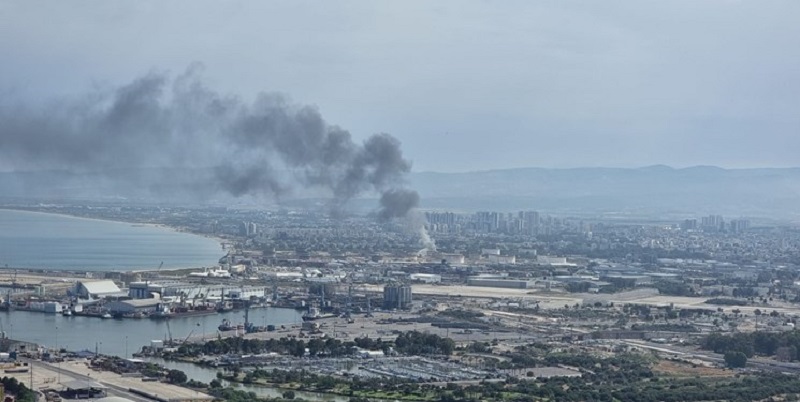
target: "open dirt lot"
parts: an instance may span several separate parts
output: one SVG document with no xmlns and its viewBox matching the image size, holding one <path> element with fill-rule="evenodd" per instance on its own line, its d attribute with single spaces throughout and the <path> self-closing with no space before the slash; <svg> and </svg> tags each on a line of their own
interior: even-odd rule
<svg viewBox="0 0 800 402">
<path fill-rule="evenodd" d="M 661 360 L 652 368 L 655 372 L 674 377 L 732 377 L 737 373 L 732 370 L 726 370 L 721 368 L 709 367 L 701 365 L 693 365 L 688 363 L 665 360 Z"/>
</svg>

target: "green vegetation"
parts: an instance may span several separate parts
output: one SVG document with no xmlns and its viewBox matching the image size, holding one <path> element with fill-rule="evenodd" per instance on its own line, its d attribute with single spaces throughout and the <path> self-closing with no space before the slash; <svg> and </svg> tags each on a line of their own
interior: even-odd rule
<svg viewBox="0 0 800 402">
<path fill-rule="evenodd" d="M 786 361 L 793 361 L 798 359 L 798 350 L 800 350 L 800 331 L 790 331 L 777 333 L 757 331 L 749 333 L 737 333 L 729 335 L 717 334 L 712 334 L 704 338 L 701 342 L 701 347 L 705 349 L 724 354 L 730 352 L 742 352 L 747 358 L 752 357 L 756 354 L 766 356 L 777 356 Z"/>
<path fill-rule="evenodd" d="M 395 341 L 396 350 L 401 353 L 409 355 L 429 355 L 434 354 L 451 355 L 455 348 L 455 344 L 453 340 L 449 338 L 445 338 L 434 334 L 428 334 L 416 331 L 410 331 L 398 335 Z"/>
<path fill-rule="evenodd" d="M 304 356 L 307 348 L 309 356 L 321 356 L 338 357 L 352 354 L 355 348 L 388 351 L 393 345 L 399 353 L 411 355 L 430 355 L 434 354 L 449 355 L 455 350 L 455 344 L 451 339 L 432 334 L 427 334 L 415 331 L 411 331 L 399 334 L 394 342 L 367 338 L 356 338 L 351 341 L 343 341 L 333 338 L 316 338 L 305 341 L 301 339 L 291 338 L 271 339 L 267 340 L 247 339 L 236 337 L 215 339 L 202 344 L 185 344 L 179 347 L 176 352 L 164 357 L 196 357 L 202 355 L 247 354 L 274 353 L 292 355 L 298 357 Z"/>
<path fill-rule="evenodd" d="M 664 375 L 658 376 L 651 369 L 654 359 L 651 355 L 630 353 L 596 356 L 581 350 L 566 351 L 543 344 L 528 344 L 498 356 L 489 367 L 499 370 L 513 370 L 522 377 L 511 376 L 502 381 L 482 381 L 478 384 L 440 386 L 432 384 L 437 379 L 379 378 L 355 378 L 321 375 L 304 370 L 255 369 L 246 373 L 238 370 L 219 378 L 238 382 L 276 386 L 284 388 L 281 400 L 294 400 L 296 391 L 328 392 L 346 396 L 352 401 L 362 401 L 374 398 L 408 401 L 500 401 L 517 402 L 540 401 L 713 401 L 722 400 L 737 401 L 764 400 L 775 397 L 784 400 L 800 397 L 800 379 L 792 376 L 772 373 L 731 377 L 681 378 Z M 270 347 L 290 353 L 300 343 L 321 353 L 334 353 L 354 346 L 373 350 L 394 345 L 398 352 L 413 355 L 436 355 L 447 356 L 457 352 L 452 340 L 434 335 L 412 331 L 399 334 L 394 343 L 366 338 L 358 338 L 345 343 L 330 339 L 302 340 L 286 339 L 256 344 L 241 339 L 215 340 L 206 345 L 195 345 L 200 350 L 217 348 L 229 350 Z M 725 360 L 729 367 L 745 367 L 748 357 L 756 353 L 770 355 L 784 351 L 797 358 L 797 348 L 800 344 L 800 332 L 772 333 L 757 332 L 752 334 L 712 335 L 703 339 L 702 346 L 725 354 Z M 235 402 L 257 400 L 254 394 L 221 386 L 221 381 L 215 380 L 205 388 L 217 398 Z M 535 378 L 537 367 L 573 367 L 581 377 Z M 463 352 L 491 353 L 491 344 L 475 342 L 459 350 Z M 167 376 L 172 382 L 180 382 L 180 375 L 170 372 Z M 672 330 L 681 329 L 664 323 Z"/>
<path fill-rule="evenodd" d="M 762 400 L 775 397 L 786 401 L 800 396 L 800 379 L 787 375 L 771 373 L 738 377 L 688 378 L 656 377 L 651 368 L 654 359 L 648 355 L 624 353 L 611 356 L 596 356 L 582 352 L 556 352 L 547 345 L 530 344 L 516 349 L 506 356 L 512 359 L 507 368 L 520 369 L 528 374 L 521 378 L 511 377 L 499 382 L 486 381 L 464 386 L 449 383 L 442 387 L 414 380 L 394 378 L 347 378 L 319 375 L 303 370 L 255 370 L 245 375 L 239 373 L 226 379 L 236 381 L 278 385 L 286 389 L 282 397 L 288 400 L 294 396 L 290 391 L 303 390 L 334 393 L 349 396 L 351 401 L 363 401 L 373 398 L 422 401 L 500 401 L 517 402 L 540 401 L 660 401 L 672 402 L 687 401 L 739 401 Z M 582 377 L 532 378 L 536 368 L 545 366 L 568 366 L 578 369 Z M 236 402 L 255 399 L 250 394 L 240 391 L 212 387 L 211 394 L 223 399 Z M 734 366 L 746 363 L 744 353 L 732 352 L 729 365 Z M 408 337 L 419 337 L 409 332 Z"/>
<path fill-rule="evenodd" d="M 448 309 L 437 314 L 441 316 L 450 317 L 462 320 L 471 321 L 485 316 L 482 312 L 476 312 L 467 310 L 455 309 Z"/>
<path fill-rule="evenodd" d="M 242 354 L 276 353 L 300 357 L 305 355 L 307 349 L 310 356 L 322 355 L 335 357 L 348 355 L 352 353 L 354 346 L 373 350 L 385 350 L 392 346 L 391 342 L 386 342 L 379 339 L 373 340 L 366 338 L 357 338 L 352 341 L 342 341 L 338 339 L 330 338 L 323 339 L 317 338 L 306 341 L 294 338 L 271 339 L 267 340 L 245 339 L 238 337 L 214 339 L 203 344 L 184 344 L 173 354 L 164 357 L 196 357 L 202 354 L 207 355 Z"/>
<path fill-rule="evenodd" d="M 747 301 L 727 298 L 713 298 L 705 301 L 706 304 L 726 305 L 731 306 L 746 306 L 749 304 Z"/>
<path fill-rule="evenodd" d="M 36 402 L 36 394 L 22 383 L 15 378 L 7 377 L 3 377 L 0 381 L 4 389 L 7 394 L 12 394 L 16 396 L 16 401 L 21 402 Z"/>
<path fill-rule="evenodd" d="M 737 351 L 733 351 L 729 352 L 726 352 L 724 356 L 725 361 L 727 366 L 731 368 L 742 368 L 746 366 L 747 361 L 747 357 L 744 353 Z"/>
<path fill-rule="evenodd" d="M 174 369 L 170 369 L 167 374 L 166 377 L 169 382 L 175 384 L 182 384 L 186 383 L 188 379 L 186 374 L 182 371 Z"/>
<path fill-rule="evenodd" d="M 593 401 L 715 401 L 719 400 L 738 401 L 762 400 L 777 395 L 791 395 L 800 393 L 800 380 L 788 375 L 775 374 L 721 379 L 690 379 L 656 378 L 649 367 L 649 360 L 641 356 L 624 354 L 619 356 L 606 358 L 580 354 L 559 353 L 545 357 L 541 362 L 552 364 L 561 364 L 580 368 L 583 377 L 556 377 L 548 379 L 526 380 L 512 377 L 502 382 L 483 381 L 477 385 L 460 386 L 453 384 L 441 387 L 395 379 L 379 379 L 349 380 L 317 375 L 303 371 L 283 372 L 276 370 L 270 372 L 262 371 L 254 376 L 301 389 L 332 392 L 352 396 L 354 401 L 366 398 L 385 398 L 403 400 L 448 401 Z"/>
</svg>

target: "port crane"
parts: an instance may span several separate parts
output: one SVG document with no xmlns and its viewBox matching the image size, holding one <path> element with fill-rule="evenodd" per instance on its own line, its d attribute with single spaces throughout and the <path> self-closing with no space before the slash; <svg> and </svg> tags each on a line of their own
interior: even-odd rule
<svg viewBox="0 0 800 402">
<path fill-rule="evenodd" d="M 172 334 L 169 322 L 169 320 L 165 320 L 166 324 L 168 333 L 168 344 L 172 346 L 173 340 Z"/>
<path fill-rule="evenodd" d="M 2 337 L 1 339 L 0 337 L 0 342 L 3 342 L 0 345 L 3 349 L 5 349 L 7 337 L 2 323 L 2 319 L 0 319 L 0 334 Z"/>
<path fill-rule="evenodd" d="M 146 284 L 149 284 L 149 279 L 154 276 L 157 278 L 162 267 L 163 267 L 164 263 L 165 262 L 161 261 L 158 267 L 155 271 L 154 273 L 145 273 L 146 278 L 148 278 L 145 281 Z"/>
<path fill-rule="evenodd" d="M 186 344 L 187 343 L 194 332 L 196 330 L 192 329 L 184 340 L 183 339 L 182 345 Z M 200 325 L 199 323 L 196 325 Z"/>
</svg>

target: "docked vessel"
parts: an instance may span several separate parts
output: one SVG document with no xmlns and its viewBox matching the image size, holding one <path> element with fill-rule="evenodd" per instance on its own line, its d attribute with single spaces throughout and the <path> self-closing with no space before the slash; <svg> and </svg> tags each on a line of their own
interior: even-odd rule
<svg viewBox="0 0 800 402">
<path fill-rule="evenodd" d="M 324 313 L 320 311 L 320 309 L 314 307 L 310 307 L 307 312 L 302 315 L 302 319 L 305 321 L 311 321 L 326 318 L 331 318 L 337 316 L 332 313 Z"/>
<path fill-rule="evenodd" d="M 162 319 L 194 316 L 211 315 L 217 314 L 217 311 L 206 306 L 198 306 L 194 308 L 180 307 L 176 307 L 172 309 L 167 308 L 159 309 L 155 313 L 150 314 L 150 318 L 157 319 Z"/>
<path fill-rule="evenodd" d="M 231 321 L 227 319 L 223 319 L 221 324 L 218 326 L 218 330 L 222 332 L 237 330 L 244 330 L 244 325 L 242 324 L 235 324 L 231 322 Z"/>
</svg>

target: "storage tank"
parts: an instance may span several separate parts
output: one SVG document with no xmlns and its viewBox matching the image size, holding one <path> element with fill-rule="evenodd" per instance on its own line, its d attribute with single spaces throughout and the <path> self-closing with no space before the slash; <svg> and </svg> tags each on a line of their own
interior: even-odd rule
<svg viewBox="0 0 800 402">
<path fill-rule="evenodd" d="M 407 309 L 411 307 L 412 299 L 412 291 L 411 286 L 405 285 L 397 285 L 393 286 L 389 285 L 384 287 L 384 302 L 383 309 Z"/>
</svg>

